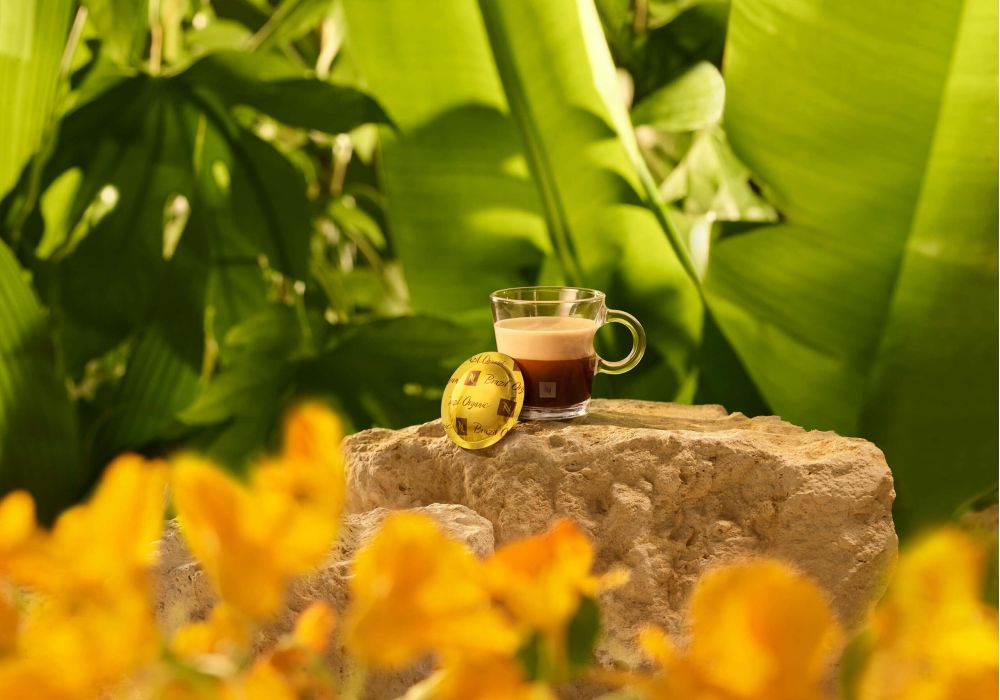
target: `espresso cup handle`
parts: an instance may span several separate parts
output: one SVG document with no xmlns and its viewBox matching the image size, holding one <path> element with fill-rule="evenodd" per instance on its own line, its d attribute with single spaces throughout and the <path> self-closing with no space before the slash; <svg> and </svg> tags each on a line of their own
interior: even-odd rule
<svg viewBox="0 0 1000 700">
<path fill-rule="evenodd" d="M 608 309 L 606 315 L 606 323 L 618 323 L 628 328 L 632 336 L 633 344 L 631 351 L 624 359 L 617 361 L 609 361 L 598 356 L 597 373 L 603 373 L 615 375 L 625 373 L 638 364 L 644 354 L 646 343 L 645 333 L 640 323 L 636 318 L 624 311 Z"/>
</svg>

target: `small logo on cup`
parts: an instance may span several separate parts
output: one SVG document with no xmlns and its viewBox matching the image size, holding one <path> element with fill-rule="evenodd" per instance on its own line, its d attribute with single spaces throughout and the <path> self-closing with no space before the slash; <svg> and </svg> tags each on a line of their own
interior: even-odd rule
<svg viewBox="0 0 1000 700">
<path fill-rule="evenodd" d="M 515 406 L 515 400 L 500 399 L 498 404 L 497 415 L 500 416 L 512 416 Z"/>
<path fill-rule="evenodd" d="M 555 398 L 557 395 L 557 382 L 543 382 L 538 383 L 538 395 L 542 398 Z"/>
<path fill-rule="evenodd" d="M 468 373 L 465 381 L 465 385 L 469 386 L 473 386 L 477 385 L 481 372 L 480 370 L 476 370 Z"/>
<path fill-rule="evenodd" d="M 457 417 L 455 419 L 455 431 L 457 435 L 464 437 L 467 435 L 467 418 Z"/>
</svg>

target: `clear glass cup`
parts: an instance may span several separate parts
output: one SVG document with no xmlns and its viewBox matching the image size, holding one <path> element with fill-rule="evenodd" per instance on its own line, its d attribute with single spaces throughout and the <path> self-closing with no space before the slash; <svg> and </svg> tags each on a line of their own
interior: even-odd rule
<svg viewBox="0 0 1000 700">
<path fill-rule="evenodd" d="M 498 351 L 515 359 L 522 371 L 525 383 L 525 399 L 520 418 L 526 420 L 556 420 L 585 416 L 589 405 L 593 378 L 597 373 L 620 374 L 632 369 L 640 360 L 645 350 L 645 334 L 638 320 L 626 312 L 606 308 L 604 293 L 598 290 L 572 287 L 538 286 L 503 289 L 490 295 Z M 609 361 L 598 356 L 594 348 L 596 330 L 606 323 L 620 323 L 628 328 L 633 338 L 633 349 L 623 360 Z"/>
</svg>

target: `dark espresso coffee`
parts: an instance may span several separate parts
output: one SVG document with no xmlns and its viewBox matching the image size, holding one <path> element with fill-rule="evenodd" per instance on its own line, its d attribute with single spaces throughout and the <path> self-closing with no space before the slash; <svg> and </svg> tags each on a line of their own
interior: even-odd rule
<svg viewBox="0 0 1000 700">
<path fill-rule="evenodd" d="M 592 382 L 596 368 L 596 356 L 566 360 L 535 360 L 519 358 L 515 359 L 522 372 L 525 385 L 525 405 L 550 408 L 572 405 L 588 400 L 591 396 Z"/>
<path fill-rule="evenodd" d="M 494 326 L 499 351 L 515 359 L 523 374 L 525 385 L 525 405 L 548 408 L 573 406 L 589 399 L 597 362 L 593 347 L 593 341 L 597 326 L 593 320 L 573 317 L 523 317 L 499 320 Z"/>
</svg>

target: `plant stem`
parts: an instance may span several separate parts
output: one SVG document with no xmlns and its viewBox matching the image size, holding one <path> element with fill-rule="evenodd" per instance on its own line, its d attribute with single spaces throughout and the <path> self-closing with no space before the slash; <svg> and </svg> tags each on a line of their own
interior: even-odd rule
<svg viewBox="0 0 1000 700">
<path fill-rule="evenodd" d="M 151 74 L 158 75 L 162 72 L 163 30 L 160 13 L 160 0 L 149 0 L 148 9 L 148 16 L 150 27 L 150 52 L 149 69 Z"/>
</svg>

